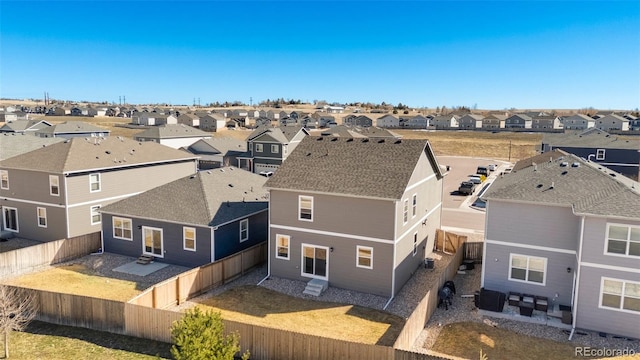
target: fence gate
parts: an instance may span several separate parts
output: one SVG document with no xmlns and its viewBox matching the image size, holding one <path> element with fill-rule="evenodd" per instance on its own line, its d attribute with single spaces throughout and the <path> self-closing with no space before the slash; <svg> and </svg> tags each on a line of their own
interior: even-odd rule
<svg viewBox="0 0 640 360">
<path fill-rule="evenodd" d="M 464 253 L 463 256 L 463 260 L 472 260 L 476 262 L 482 262 L 483 256 L 483 250 L 484 242 L 465 242 L 463 245 L 463 249 Z"/>
</svg>

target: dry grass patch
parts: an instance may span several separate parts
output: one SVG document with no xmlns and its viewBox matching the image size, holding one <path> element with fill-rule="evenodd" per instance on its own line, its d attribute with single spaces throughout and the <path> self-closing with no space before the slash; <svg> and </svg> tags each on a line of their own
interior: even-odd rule
<svg viewBox="0 0 640 360">
<path fill-rule="evenodd" d="M 119 301 L 127 301 L 142 292 L 137 289 L 137 282 L 104 277 L 99 275 L 95 271 L 80 264 L 73 264 L 52 268 L 44 271 L 26 274 L 3 282 L 5 284 L 40 290 L 86 296 Z"/>
<path fill-rule="evenodd" d="M 257 325 L 361 343 L 392 346 L 405 323 L 403 319 L 385 312 L 353 305 L 349 305 L 308 300 L 289 296 L 264 288 L 256 286 L 243 286 L 232 289 L 213 297 L 202 300 L 199 304 L 204 310 L 209 309 L 220 312 L 224 319 Z"/>
<path fill-rule="evenodd" d="M 550 360 L 581 359 L 586 357 L 575 356 L 575 348 L 577 344 L 560 342 L 523 335 L 507 330 L 493 327 L 482 323 L 470 322 L 448 324 L 443 327 L 431 350 L 446 354 L 469 359 L 479 359 L 480 348 L 487 355 L 489 360 L 513 359 L 526 360 L 537 360 L 541 359 Z M 629 357 L 613 357 L 608 359 L 629 359 Z"/>
</svg>

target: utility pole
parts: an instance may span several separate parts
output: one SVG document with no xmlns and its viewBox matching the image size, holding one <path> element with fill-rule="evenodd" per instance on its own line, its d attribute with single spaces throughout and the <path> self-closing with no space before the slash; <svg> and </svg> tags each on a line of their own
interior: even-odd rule
<svg viewBox="0 0 640 360">
<path fill-rule="evenodd" d="M 509 144 L 509 154 L 508 159 L 510 163 L 511 160 L 511 154 L 512 146 L 512 142 L 510 139 Z"/>
<path fill-rule="evenodd" d="M 252 106 L 252 97 L 250 97 L 250 106 Z"/>
</svg>

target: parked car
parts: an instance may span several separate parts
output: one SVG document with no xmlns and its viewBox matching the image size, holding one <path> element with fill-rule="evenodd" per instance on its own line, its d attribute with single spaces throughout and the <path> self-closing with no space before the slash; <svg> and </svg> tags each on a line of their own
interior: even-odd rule
<svg viewBox="0 0 640 360">
<path fill-rule="evenodd" d="M 472 175 L 470 175 L 468 179 L 468 181 L 473 183 L 477 185 L 482 183 L 482 180 L 480 176 Z"/>
<path fill-rule="evenodd" d="M 476 185 L 476 184 L 470 181 L 465 181 L 460 184 L 458 191 L 459 194 L 471 195 L 475 191 Z"/>
<path fill-rule="evenodd" d="M 497 169 L 497 165 L 495 164 L 489 164 L 488 167 L 489 171 L 493 172 L 494 171 Z"/>
<path fill-rule="evenodd" d="M 489 171 L 487 167 L 483 166 L 478 166 L 477 169 L 476 174 L 487 176 L 489 176 Z"/>
<path fill-rule="evenodd" d="M 512 172 L 512 168 L 508 168 L 502 173 L 507 174 L 508 174 Z"/>
</svg>

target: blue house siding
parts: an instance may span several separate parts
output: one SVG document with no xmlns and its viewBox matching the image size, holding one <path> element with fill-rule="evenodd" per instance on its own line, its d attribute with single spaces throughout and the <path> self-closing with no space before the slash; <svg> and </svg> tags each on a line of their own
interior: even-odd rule
<svg viewBox="0 0 640 360">
<path fill-rule="evenodd" d="M 547 144 L 543 144 L 543 151 L 549 151 L 555 149 L 559 149 L 591 161 L 602 165 L 614 171 L 634 179 L 638 179 L 640 168 L 640 151 L 636 149 L 626 149 L 604 148 L 605 152 L 604 160 L 597 160 L 596 155 L 598 148 L 587 148 L 556 146 L 550 146 Z M 619 140 L 622 142 L 626 140 Z"/>
<path fill-rule="evenodd" d="M 163 258 L 157 257 L 155 261 L 189 267 L 197 267 L 211 262 L 211 229 L 208 227 L 196 227 L 196 251 L 184 250 L 183 245 L 183 225 L 179 224 L 143 219 L 132 218 L 132 240 L 124 240 L 113 237 L 113 215 L 104 213 L 102 215 L 102 226 L 104 247 L 104 251 L 132 257 L 139 257 L 143 251 L 143 243 L 142 226 L 160 228 L 163 230 Z M 126 218 L 131 218 L 125 216 L 120 216 Z"/>
<path fill-rule="evenodd" d="M 221 226 L 214 232 L 215 252 L 214 256 L 216 261 L 268 240 L 268 211 L 266 210 L 248 218 L 249 220 L 249 235 L 246 241 L 240 242 L 240 220 Z"/>
</svg>

